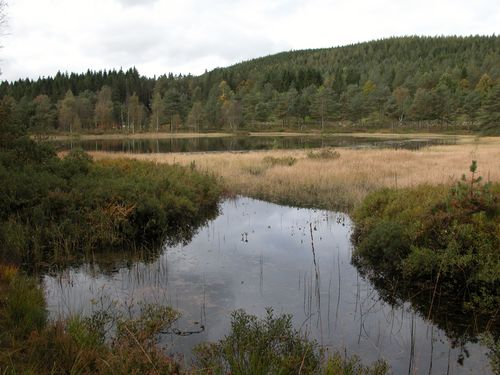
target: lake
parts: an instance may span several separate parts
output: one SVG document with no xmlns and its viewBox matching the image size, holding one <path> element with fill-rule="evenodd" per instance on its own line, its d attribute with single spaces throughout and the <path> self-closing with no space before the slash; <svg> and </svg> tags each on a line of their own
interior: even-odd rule
<svg viewBox="0 0 500 375">
<path fill-rule="evenodd" d="M 358 354 L 366 364 L 380 358 L 388 361 L 394 373 L 429 374 L 491 374 L 486 356 L 487 348 L 469 339 L 461 341 L 455 337 L 448 337 L 446 332 L 406 303 L 392 305 L 384 301 L 382 294 L 351 265 L 352 245 L 350 239 L 352 223 L 346 214 L 327 211 L 283 206 L 243 197 L 222 202 L 220 215 L 199 230 L 189 243 L 165 247 L 156 258 L 145 261 L 132 261 L 118 257 L 103 265 L 98 262 L 88 263 L 45 275 L 43 281 L 48 308 L 52 319 L 77 313 L 86 314 L 112 306 L 133 313 L 141 302 L 167 304 L 179 310 L 183 315 L 175 327 L 180 331 L 194 333 L 189 335 L 165 334 L 159 340 L 171 353 L 183 353 L 185 360 L 189 365 L 191 348 L 199 342 L 217 340 L 229 332 L 231 312 L 240 308 L 259 316 L 264 316 L 266 307 L 272 307 L 276 313 L 292 314 L 295 327 L 331 350 L 346 350 L 348 354 Z M 451 313 L 449 319 L 443 317 L 454 332 L 453 321 Z"/>
<path fill-rule="evenodd" d="M 307 136 L 253 136 L 239 137 L 233 136 L 215 137 L 177 138 L 145 139 L 125 139 L 77 140 L 52 141 L 58 150 L 69 150 L 75 148 L 82 148 L 87 151 L 96 151 L 140 153 L 200 152 L 265 150 L 278 149 L 303 149 L 308 148 L 331 147 L 378 148 L 408 149 L 415 150 L 426 146 L 452 144 L 456 143 L 455 138 L 392 138 L 340 136 Z"/>
</svg>

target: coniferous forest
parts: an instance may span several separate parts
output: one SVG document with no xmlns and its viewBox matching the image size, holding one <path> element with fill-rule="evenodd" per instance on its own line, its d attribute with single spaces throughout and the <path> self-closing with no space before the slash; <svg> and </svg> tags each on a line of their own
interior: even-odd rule
<svg viewBox="0 0 500 375">
<path fill-rule="evenodd" d="M 120 130 L 130 132 L 191 130 L 198 131 L 224 129 L 228 130 L 292 128 L 300 129 L 377 128 L 387 127 L 398 128 L 426 126 L 439 129 L 480 131 L 484 133 L 498 133 L 500 126 L 500 36 L 397 37 L 335 48 L 291 51 L 254 59 L 225 68 L 218 68 L 198 76 L 167 74 L 153 78 L 142 76 L 137 68 L 79 73 L 59 72 L 52 77 L 42 77 L 36 80 L 26 79 L 0 83 L 0 95 L 3 105 L 12 109 L 15 125 L 31 132 L 67 132 Z"/>
</svg>

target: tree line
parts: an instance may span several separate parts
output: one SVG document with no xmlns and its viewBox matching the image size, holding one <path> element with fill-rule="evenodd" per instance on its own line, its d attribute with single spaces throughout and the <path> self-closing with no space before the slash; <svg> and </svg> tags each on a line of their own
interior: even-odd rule
<svg viewBox="0 0 500 375">
<path fill-rule="evenodd" d="M 248 61 L 225 68 L 218 68 L 199 76 L 170 74 L 152 78 L 141 76 L 137 70 L 88 71 L 81 74 L 58 73 L 54 76 L 35 80 L 25 79 L 0 83 L 0 99 L 15 112 L 16 124 L 32 131 L 62 130 L 67 131 L 122 129 L 132 132 L 187 129 L 200 130 L 225 128 L 233 131 L 251 126 L 318 127 L 324 128 L 334 123 L 380 127 L 390 124 L 403 125 L 418 121 L 431 122 L 497 131 L 500 126 L 500 36 L 398 37 L 334 48 L 285 52 Z"/>
</svg>

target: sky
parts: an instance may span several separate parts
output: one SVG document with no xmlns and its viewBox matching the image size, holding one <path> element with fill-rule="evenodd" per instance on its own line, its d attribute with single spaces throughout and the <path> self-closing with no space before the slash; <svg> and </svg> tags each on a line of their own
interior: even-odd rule
<svg viewBox="0 0 500 375">
<path fill-rule="evenodd" d="M 12 80 L 53 75 L 58 72 L 83 72 L 87 70 L 114 69 L 136 67 L 140 73 L 148 76 L 159 75 L 171 72 L 175 74 L 201 74 L 207 70 L 278 52 L 298 49 L 332 47 L 394 36 L 411 35 L 498 35 L 500 31 L 500 2 L 496 0 L 330 0 L 212 0 L 208 1 L 194 0 L 173 1 L 164 0 L 6 0 L 7 23 L 0 37 L 0 80 Z"/>
</svg>

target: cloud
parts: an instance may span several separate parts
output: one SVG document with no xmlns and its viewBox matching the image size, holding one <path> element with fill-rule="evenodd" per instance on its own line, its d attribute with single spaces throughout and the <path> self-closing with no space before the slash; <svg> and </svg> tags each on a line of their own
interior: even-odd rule
<svg viewBox="0 0 500 375">
<path fill-rule="evenodd" d="M 145 6 L 156 2 L 158 0 L 118 0 L 118 2 L 125 6 Z"/>
<path fill-rule="evenodd" d="M 11 80 L 23 77 L 36 78 L 40 75 L 51 75 L 58 71 L 84 71 L 88 69 L 106 69 L 136 66 L 141 73 L 152 76 L 170 72 L 201 74 L 204 70 L 286 50 L 335 46 L 397 35 L 444 35 L 494 34 L 500 21 L 500 10 L 495 1 L 480 0 L 473 2 L 462 0 L 446 0 L 438 2 L 431 0 L 410 1 L 380 0 L 376 2 L 365 0 L 271 0 L 215 0 L 208 2 L 197 0 L 88 0 L 84 2 L 73 0 L 10 0 L 8 35 L 3 37 L 0 64 L 3 79 Z"/>
</svg>

